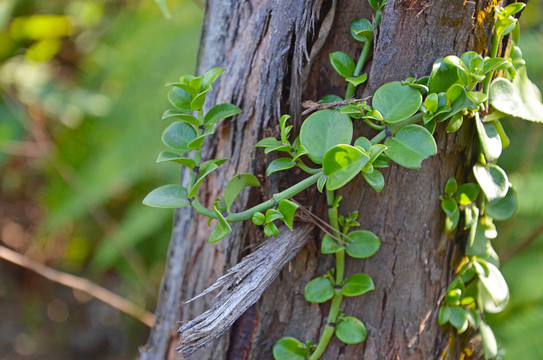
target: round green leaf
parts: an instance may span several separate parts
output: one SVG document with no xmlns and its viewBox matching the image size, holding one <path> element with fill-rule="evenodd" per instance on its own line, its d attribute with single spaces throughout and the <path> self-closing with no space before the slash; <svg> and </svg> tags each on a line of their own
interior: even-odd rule
<svg viewBox="0 0 543 360">
<path fill-rule="evenodd" d="M 437 153 L 437 147 L 434 139 L 428 130 L 421 126 L 417 125 L 408 125 L 401 128 L 394 137 L 385 141 L 385 145 L 389 147 L 385 151 L 392 161 L 406 168 L 420 168 L 423 160 Z"/>
<path fill-rule="evenodd" d="M 167 146 L 173 150 L 182 153 L 187 153 L 192 150 L 187 145 L 196 138 L 196 132 L 193 127 L 182 121 L 178 121 L 173 123 L 165 129 L 162 135 L 162 142 Z"/>
<path fill-rule="evenodd" d="M 326 185 L 328 190 L 335 190 L 340 188 L 360 173 L 365 164 L 369 161 L 369 157 L 356 147 L 350 145 L 342 144 L 333 147 L 326 152 L 323 158 L 323 172 L 328 178 Z"/>
<path fill-rule="evenodd" d="M 473 167 L 473 172 L 477 181 L 491 204 L 506 196 L 509 186 L 509 182 L 505 171 L 496 165 L 490 164 L 483 166 L 478 164 Z"/>
<path fill-rule="evenodd" d="M 150 192 L 143 200 L 143 204 L 151 207 L 166 208 L 179 208 L 184 207 L 190 205 L 186 189 L 179 185 L 172 184 L 168 185 L 162 186 Z"/>
<path fill-rule="evenodd" d="M 507 284 L 501 273 L 497 267 L 491 263 L 487 262 L 486 265 L 488 268 L 488 275 L 482 274 L 479 275 L 479 294 L 480 300 L 485 310 L 490 313 L 497 313 L 502 311 L 507 305 L 509 298 L 509 292 Z"/>
<path fill-rule="evenodd" d="M 373 28 L 372 24 L 368 19 L 364 18 L 356 18 L 351 22 L 350 29 L 351 34 L 355 40 L 361 42 L 365 42 L 373 39 Z"/>
<path fill-rule="evenodd" d="M 456 191 L 455 196 L 457 200 L 460 205 L 466 205 L 471 203 L 476 200 L 479 193 L 479 185 L 471 183 L 467 183 L 460 186 Z"/>
<path fill-rule="evenodd" d="M 483 348 L 485 359 L 494 359 L 498 354 L 498 347 L 496 339 L 492 330 L 485 322 L 481 322 L 479 327 L 479 331 L 481 335 L 481 339 L 483 344 Z"/>
<path fill-rule="evenodd" d="M 173 87 L 168 94 L 168 99 L 171 104 L 180 110 L 188 112 L 192 112 L 191 106 L 192 98 L 190 94 L 186 91 L 178 87 Z"/>
<path fill-rule="evenodd" d="M 277 226 L 273 223 L 270 222 L 265 225 L 264 230 L 265 235 L 269 237 L 277 237 L 279 234 Z"/>
<path fill-rule="evenodd" d="M 338 111 L 334 111 L 327 109 L 312 113 L 303 123 L 300 132 L 300 141 L 303 146 L 308 152 L 308 156 L 316 163 L 320 164 L 325 153 L 331 148 L 339 144 L 351 144 L 353 128 L 351 120 L 347 115 L 343 115 Z"/>
<path fill-rule="evenodd" d="M 362 273 L 358 273 L 351 276 L 345 280 L 342 289 L 342 294 L 346 296 L 358 296 L 375 289 L 374 284 L 370 276 Z"/>
<path fill-rule="evenodd" d="M 434 93 L 446 92 L 452 85 L 458 81 L 457 68 L 454 66 L 444 62 L 442 58 L 440 58 L 435 61 L 433 65 L 431 74 L 428 82 L 429 92 Z"/>
<path fill-rule="evenodd" d="M 319 277 L 309 282 L 306 286 L 304 290 L 304 296 L 307 301 L 313 303 L 322 303 L 327 301 L 334 296 L 334 290 L 331 281 L 327 278 L 323 277 Z"/>
<path fill-rule="evenodd" d="M 449 321 L 451 313 L 450 308 L 447 306 L 441 306 L 440 309 L 438 317 L 438 321 L 439 325 L 443 325 L 447 323 Z"/>
<path fill-rule="evenodd" d="M 335 253 L 343 249 L 344 247 L 340 244 L 328 234 L 324 234 L 321 245 L 321 253 L 324 254 L 330 254 Z"/>
<path fill-rule="evenodd" d="M 361 321 L 354 317 L 344 317 L 336 324 L 335 334 L 338 338 L 338 339 L 347 344 L 357 344 L 365 340 L 367 335 L 366 329 L 364 325 Z"/>
<path fill-rule="evenodd" d="M 207 113 L 204 118 L 204 122 L 207 128 L 208 127 L 213 125 L 219 121 L 235 115 L 241 113 L 242 110 L 238 107 L 232 104 L 225 103 L 223 104 L 219 104 L 212 107 Z"/>
<path fill-rule="evenodd" d="M 178 154 L 166 151 L 162 151 L 158 156 L 156 162 L 158 163 L 165 162 L 169 162 L 171 161 L 176 162 L 182 165 L 186 166 L 191 169 L 195 167 L 196 166 L 196 162 L 192 159 L 180 156 Z"/>
<path fill-rule="evenodd" d="M 372 169 L 374 170 L 370 173 L 362 172 L 362 175 L 368 184 L 378 193 L 380 193 L 384 187 L 385 183 L 384 178 L 380 171 L 376 169 Z"/>
<path fill-rule="evenodd" d="M 291 337 L 283 337 L 274 344 L 272 352 L 275 360 L 304 360 L 309 356 L 309 352 L 307 348 L 303 343 L 296 339 Z"/>
<path fill-rule="evenodd" d="M 458 206 L 455 199 L 449 198 L 451 199 L 446 199 L 441 201 L 441 206 L 443 210 L 447 216 L 453 216 L 455 212 L 459 211 L 458 210 Z"/>
<path fill-rule="evenodd" d="M 504 198 L 499 200 L 493 204 L 488 204 L 485 209 L 486 213 L 495 220 L 501 221 L 506 220 L 512 217 L 515 213 L 517 209 L 517 203 L 516 192 L 510 187 L 507 194 Z"/>
<path fill-rule="evenodd" d="M 375 93 L 373 99 L 373 108 L 379 111 L 383 117 L 385 122 L 390 123 L 395 123 L 407 118 L 416 113 L 419 109 L 422 102 L 422 96 L 420 92 L 408 85 L 405 85 L 400 82 L 391 82 L 380 87 Z"/>
<path fill-rule="evenodd" d="M 451 196 L 457 191 L 458 187 L 456 179 L 453 177 L 452 177 L 448 179 L 446 184 L 445 186 L 444 193 L 450 196 Z"/>
<path fill-rule="evenodd" d="M 208 239 L 209 243 L 215 243 L 223 239 L 232 232 L 232 230 L 229 224 L 222 214 L 218 209 L 216 205 L 213 205 L 213 209 L 218 219 L 217 223 L 211 232 Z"/>
<path fill-rule="evenodd" d="M 468 321 L 466 312 L 463 307 L 455 306 L 451 306 L 449 307 L 450 311 L 450 316 L 449 321 L 453 327 L 454 327 L 460 332 L 464 332 L 467 327 Z"/>
<path fill-rule="evenodd" d="M 332 66 L 342 77 L 346 78 L 352 76 L 355 69 L 355 64 L 352 58 L 347 54 L 343 52 L 338 51 L 330 54 L 330 61 Z"/>
<path fill-rule="evenodd" d="M 480 119 L 478 113 L 476 113 L 475 119 L 479 138 L 485 157 L 488 162 L 492 162 L 498 159 L 502 152 L 502 142 L 497 130 L 491 122 L 483 123 Z"/>
<path fill-rule="evenodd" d="M 459 221 L 460 215 L 458 208 L 451 214 L 453 215 L 447 215 L 445 220 L 444 229 L 447 234 L 451 233 L 457 226 Z"/>
<path fill-rule="evenodd" d="M 278 158 L 274 160 L 273 160 L 268 167 L 266 172 L 268 176 L 275 172 L 276 172 L 289 169 L 295 166 L 297 166 L 296 165 L 291 158 Z"/>
<path fill-rule="evenodd" d="M 252 222 L 256 225 L 259 226 L 264 224 L 266 219 L 265 215 L 264 214 L 260 212 L 255 212 L 252 218 Z"/>
<path fill-rule="evenodd" d="M 357 230 L 350 232 L 347 236 L 351 239 L 349 244 L 346 247 L 346 251 L 348 255 L 354 258 L 367 258 L 373 255 L 377 252 L 380 247 L 381 243 L 380 239 L 373 233 L 369 231 L 365 230 Z"/>
</svg>

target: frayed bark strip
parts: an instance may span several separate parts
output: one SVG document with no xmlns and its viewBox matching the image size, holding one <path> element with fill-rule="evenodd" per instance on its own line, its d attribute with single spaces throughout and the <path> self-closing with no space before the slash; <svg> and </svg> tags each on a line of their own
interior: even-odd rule
<svg viewBox="0 0 543 360">
<path fill-rule="evenodd" d="M 229 270 L 227 274 L 218 279 L 213 285 L 196 297 L 188 301 L 192 301 L 215 290 L 220 289 L 218 294 L 219 300 L 212 308 L 181 327 L 178 331 L 180 335 L 180 343 L 177 350 L 185 356 L 189 355 L 212 340 L 220 336 L 252 305 L 257 301 L 265 290 L 273 281 L 286 264 L 297 254 L 311 236 L 312 226 L 303 226 L 290 231 L 286 227 L 282 228 L 278 237 L 269 239 L 253 253 L 247 256 L 238 264 Z"/>
</svg>

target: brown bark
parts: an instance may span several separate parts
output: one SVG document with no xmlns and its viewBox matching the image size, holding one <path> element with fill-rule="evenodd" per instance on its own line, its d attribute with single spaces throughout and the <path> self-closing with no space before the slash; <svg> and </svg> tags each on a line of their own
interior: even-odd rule
<svg viewBox="0 0 543 360">
<path fill-rule="evenodd" d="M 435 131 L 439 154 L 424 162 L 421 170 L 408 170 L 394 165 L 384 171 L 386 183 L 383 193 L 377 194 L 366 184 L 356 180 L 341 192 L 344 197 L 342 214 L 359 209 L 362 228 L 374 231 L 382 239 L 382 247 L 374 257 L 363 261 L 349 259 L 346 266 L 346 275 L 363 272 L 372 276 L 377 289 L 363 296 L 344 300 L 342 312 L 362 319 L 368 330 L 368 339 L 360 345 L 344 345 L 334 338 L 322 359 L 436 359 L 447 353 L 452 359 L 459 358 L 460 345 L 448 329 L 437 326 L 439 302 L 451 278 L 462 249 L 456 240 L 443 234 L 443 218 L 438 198 L 448 177 L 454 176 L 461 181 L 466 178 L 471 160 L 470 145 L 473 141 L 473 129 L 468 123 L 457 135 L 446 134 L 442 123 Z M 201 74 L 214 65 L 226 68 L 210 103 L 231 102 L 243 108 L 243 113 L 230 122 L 221 124 L 214 139 L 205 150 L 202 158 L 226 157 L 230 159 L 206 184 L 200 193 L 201 200 L 208 205 L 221 195 L 228 179 L 238 172 L 262 174 L 270 158 L 252 147 L 260 138 L 277 135 L 279 115 L 290 112 L 299 128 L 302 100 L 315 100 L 328 93 L 344 94 L 345 84 L 329 65 L 328 54 L 333 51 L 344 51 L 356 58 L 362 47 L 349 36 L 348 25 L 354 17 L 371 17 L 372 11 L 365 1 L 337 0 L 334 22 L 324 46 L 314 61 L 307 84 L 307 90 L 303 92 L 303 70 L 313 46 L 317 46 L 320 24 L 333 5 L 332 1 L 315 0 L 237 1 L 209 0 L 206 4 L 199 68 Z M 404 0 L 389 0 L 384 12 L 372 59 L 365 69 L 369 76 L 369 83 L 357 97 L 367 96 L 385 82 L 427 75 L 435 58 L 471 50 L 484 52 L 489 44 L 492 18 L 489 8 L 496 1 Z M 188 321 L 207 310 L 214 300 L 210 297 L 177 307 L 173 305 L 198 295 L 265 238 L 259 229 L 250 223 L 234 224 L 232 235 L 214 246 L 207 243 L 208 228 L 205 219 L 189 210 L 178 211 L 157 313 L 157 321 L 146 346 L 142 351 L 142 358 L 163 359 L 173 356 L 177 341 L 171 334 L 178 327 L 176 321 Z M 260 301 L 243 315 L 228 333 L 193 355 L 192 359 L 270 359 L 273 343 L 282 336 L 292 336 L 316 343 L 326 320 L 328 305 L 308 304 L 303 297 L 303 288 L 308 281 L 328 270 L 333 264 L 333 257 L 320 255 L 320 235 L 316 234 L 265 292 Z M 254 204 L 292 183 L 300 174 L 273 175 L 261 188 L 241 198 L 239 209 Z M 313 191 L 295 198 L 324 218 L 322 199 Z"/>
</svg>

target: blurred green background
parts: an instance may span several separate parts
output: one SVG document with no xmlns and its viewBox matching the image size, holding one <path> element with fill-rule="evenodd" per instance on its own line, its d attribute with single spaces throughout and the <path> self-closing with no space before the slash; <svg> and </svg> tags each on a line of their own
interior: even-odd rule
<svg viewBox="0 0 543 360">
<path fill-rule="evenodd" d="M 175 165 L 155 165 L 156 156 L 162 148 L 160 141 L 162 111 L 167 107 L 165 83 L 185 73 L 193 73 L 203 12 L 203 0 L 177 0 L 170 2 L 171 18 L 166 21 L 153 0 L 0 0 L 0 243 L 50 266 L 94 281 L 149 310 L 154 310 L 171 229 L 172 211 L 142 207 L 141 200 L 149 190 L 163 184 L 177 182 L 178 170 Z M 48 281 L 26 270 L 0 260 L 0 352 L 2 359 L 129 359 L 136 355 L 138 346 L 145 342 L 148 330 L 144 325 L 89 297 Z M 512 119 L 505 124 L 512 143 L 500 160 L 517 189 L 520 204 L 516 217 L 500 225 L 495 247 L 502 258 L 514 257 L 505 261 L 502 269 L 511 289 L 511 301 L 504 313 L 489 318 L 501 345 L 507 350 L 506 359 L 543 359 L 543 288 L 539 275 L 543 273 L 543 235 L 525 247 L 519 245 L 543 223 L 543 138 L 543 126 Z M 543 89 L 543 34 L 540 21 L 541 1 L 532 1 L 521 18 L 521 43 L 531 79 Z"/>
</svg>

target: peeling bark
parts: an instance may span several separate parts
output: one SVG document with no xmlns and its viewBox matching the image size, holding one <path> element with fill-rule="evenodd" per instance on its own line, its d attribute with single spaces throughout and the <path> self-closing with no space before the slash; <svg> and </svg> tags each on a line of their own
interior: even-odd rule
<svg viewBox="0 0 543 360">
<path fill-rule="evenodd" d="M 342 306 L 343 313 L 361 318 L 368 330 L 368 339 L 360 345 L 346 345 L 333 338 L 322 359 L 419 359 L 458 358 L 466 344 L 477 349 L 477 343 L 468 343 L 470 337 L 455 338 L 450 330 L 437 325 L 438 306 L 463 250 L 457 236 L 445 236 L 442 231 L 444 221 L 438 198 L 447 179 L 452 175 L 461 181 L 467 178 L 470 167 L 474 128 L 467 123 L 457 135 L 446 134 L 442 123 L 435 131 L 439 154 L 424 162 L 421 170 L 409 170 L 395 166 L 385 170 L 386 188 L 378 195 L 366 184 L 356 180 L 343 190 L 343 213 L 360 210 L 362 228 L 374 231 L 382 239 L 382 247 L 374 257 L 366 260 L 347 260 L 346 276 L 360 271 L 372 276 L 377 289 L 361 297 L 346 299 Z M 244 113 L 218 127 L 214 138 L 204 150 L 203 159 L 225 157 L 230 159 L 219 172 L 211 175 L 201 190 L 200 200 L 208 206 L 221 195 L 228 180 L 236 173 L 247 172 L 261 175 L 271 159 L 252 146 L 262 137 L 277 135 L 280 113 L 291 113 L 298 129 L 301 122 L 301 100 L 315 100 L 328 93 L 344 94 L 346 84 L 329 66 L 328 53 L 342 50 L 357 58 L 362 46 L 350 38 L 348 27 L 354 17 L 371 17 L 372 11 L 365 1 L 336 0 L 334 18 L 321 51 L 314 56 L 308 80 L 302 76 L 312 50 L 322 42 L 321 24 L 332 7 L 333 1 L 316 0 L 235 1 L 207 0 L 199 61 L 199 74 L 216 65 L 226 69 L 208 104 L 231 102 L 242 108 Z M 383 16 L 372 58 L 365 70 L 369 75 L 369 84 L 357 94 L 358 98 L 369 96 L 384 82 L 427 75 L 435 58 L 471 50 L 482 52 L 489 47 L 492 15 L 487 9 L 497 1 L 389 0 Z M 181 303 L 199 294 L 265 240 L 262 232 L 250 223 L 235 224 L 231 236 L 217 244 L 207 244 L 207 237 L 210 231 L 203 217 L 182 209 L 177 214 L 155 325 L 140 358 L 151 359 L 173 358 L 177 340 L 168 341 L 179 321 L 186 322 L 203 313 L 214 304 L 210 296 L 187 304 Z M 327 315 L 328 305 L 308 304 L 303 297 L 303 290 L 308 281 L 328 270 L 333 265 L 333 257 L 320 255 L 320 237 L 315 230 L 313 237 L 264 293 L 261 299 L 236 322 L 231 331 L 192 355 L 190 359 L 271 359 L 272 344 L 283 335 L 317 342 Z M 274 175 L 259 189 L 243 195 L 238 203 L 238 209 L 253 205 L 292 183 L 302 174 Z M 323 200 L 314 192 L 309 191 L 295 199 L 324 218 Z M 358 129 L 358 134 L 366 134 L 368 129 Z"/>
</svg>

